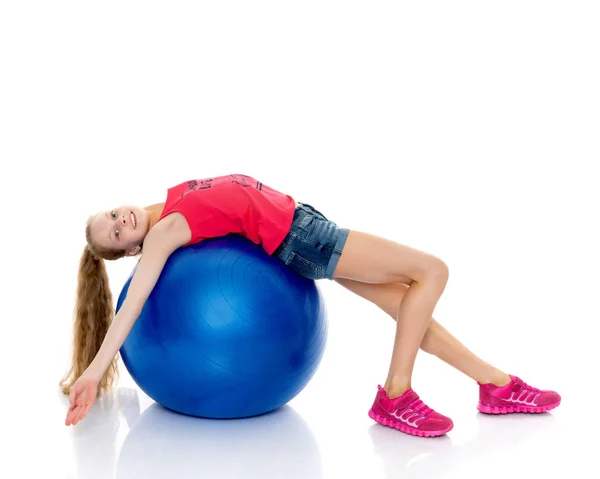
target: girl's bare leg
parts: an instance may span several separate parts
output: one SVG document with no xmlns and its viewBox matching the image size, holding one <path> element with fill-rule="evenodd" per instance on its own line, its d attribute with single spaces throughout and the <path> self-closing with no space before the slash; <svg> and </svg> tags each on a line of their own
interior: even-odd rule
<svg viewBox="0 0 600 479">
<path fill-rule="evenodd" d="M 475 355 L 432 317 L 420 347 L 424 351 L 437 357 L 476 381 L 483 383 L 491 383 L 501 386 L 507 385 L 511 378 L 507 374 Z M 346 279 L 334 279 L 338 283 L 354 293 L 373 303 L 396 320 L 399 307 L 410 285 L 402 283 L 368 284 Z"/>
<path fill-rule="evenodd" d="M 349 234 L 345 246 L 334 273 L 334 279 L 347 279 L 364 283 L 378 284 L 385 283 L 402 283 L 410 285 L 398 307 L 395 339 L 388 376 L 384 386 L 390 398 L 399 396 L 411 387 L 411 379 L 416 356 L 430 323 L 433 311 L 445 288 L 448 278 L 448 267 L 438 258 L 410 247 L 376 236 L 352 230 Z"/>
</svg>

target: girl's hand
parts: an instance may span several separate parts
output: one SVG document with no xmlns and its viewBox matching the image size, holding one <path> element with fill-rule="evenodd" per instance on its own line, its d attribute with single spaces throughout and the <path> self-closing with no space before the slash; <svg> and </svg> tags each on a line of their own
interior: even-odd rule
<svg viewBox="0 0 600 479">
<path fill-rule="evenodd" d="M 67 413 L 65 424 L 66 426 L 75 425 L 86 415 L 94 403 L 96 399 L 98 387 L 98 381 L 92 378 L 81 376 L 73 386 L 70 393 L 70 407 Z"/>
</svg>

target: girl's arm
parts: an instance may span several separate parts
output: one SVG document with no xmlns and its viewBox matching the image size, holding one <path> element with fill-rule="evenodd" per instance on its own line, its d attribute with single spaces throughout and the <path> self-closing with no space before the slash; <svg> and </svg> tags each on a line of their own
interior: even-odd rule
<svg viewBox="0 0 600 479">
<path fill-rule="evenodd" d="M 131 281 L 125 300 L 112 322 L 97 354 L 82 376 L 100 381 L 109 365 L 127 337 L 139 315 L 145 302 L 153 289 L 170 254 L 189 240 L 190 235 L 189 228 L 179 228 L 180 218 L 168 219 L 157 223 L 150 231 L 144 240 L 144 250 L 136 271 Z"/>
</svg>

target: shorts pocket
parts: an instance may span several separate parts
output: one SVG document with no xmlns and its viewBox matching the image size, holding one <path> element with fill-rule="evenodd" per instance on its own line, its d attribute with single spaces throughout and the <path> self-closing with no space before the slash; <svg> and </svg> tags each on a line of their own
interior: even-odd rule
<svg viewBox="0 0 600 479">
<path fill-rule="evenodd" d="M 299 274 L 310 279 L 315 280 L 323 278 L 323 267 L 310 261 L 298 254 L 292 251 L 290 255 L 285 264 L 291 268 Z"/>
<path fill-rule="evenodd" d="M 313 228 L 314 228 L 314 224 L 315 216 L 311 214 L 305 214 L 297 223 L 298 228 L 310 234 L 311 233 Z"/>
</svg>

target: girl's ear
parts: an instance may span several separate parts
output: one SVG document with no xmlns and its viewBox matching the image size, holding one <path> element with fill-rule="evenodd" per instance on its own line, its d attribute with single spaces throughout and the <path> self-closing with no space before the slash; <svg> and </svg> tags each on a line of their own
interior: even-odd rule
<svg viewBox="0 0 600 479">
<path fill-rule="evenodd" d="M 137 246 L 129 250 L 125 253 L 125 256 L 134 256 L 138 254 L 141 250 L 141 246 Z"/>
</svg>

